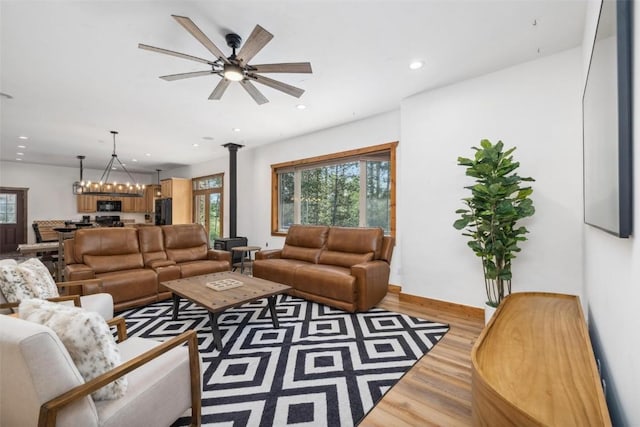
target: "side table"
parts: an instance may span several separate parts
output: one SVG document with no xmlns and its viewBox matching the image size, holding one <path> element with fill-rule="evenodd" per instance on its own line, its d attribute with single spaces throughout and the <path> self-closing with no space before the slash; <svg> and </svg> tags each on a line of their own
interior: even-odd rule
<svg viewBox="0 0 640 427">
<path fill-rule="evenodd" d="M 258 251 L 262 248 L 258 246 L 239 246 L 231 248 L 232 252 L 241 252 L 241 259 L 240 263 L 234 263 L 232 266 L 232 271 L 235 271 L 240 266 L 240 273 L 244 274 L 245 267 L 250 267 L 251 267 L 253 262 L 251 253 L 257 251 Z M 248 265 L 245 266 L 245 260 Z"/>
</svg>

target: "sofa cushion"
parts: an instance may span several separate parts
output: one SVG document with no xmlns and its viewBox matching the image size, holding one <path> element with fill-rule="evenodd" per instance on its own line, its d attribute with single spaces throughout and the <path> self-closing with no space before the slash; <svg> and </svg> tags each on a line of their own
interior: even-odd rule
<svg viewBox="0 0 640 427">
<path fill-rule="evenodd" d="M 144 265 L 138 242 L 137 230 L 133 228 L 94 228 L 77 230 L 74 237 L 74 255 L 76 260 L 85 264 L 92 268 L 96 274 L 114 271 L 142 268 Z"/>
<path fill-rule="evenodd" d="M 314 263 L 318 263 L 319 256 L 325 244 L 329 227 L 325 226 L 306 225 L 294 224 L 289 228 L 281 254 L 281 258 L 299 260 Z"/>
<path fill-rule="evenodd" d="M 164 239 L 164 243 L 167 259 L 175 261 L 177 263 L 207 259 L 208 245 L 208 237 L 202 225 L 198 224 L 180 224 L 176 225 L 162 226 Z"/>
<path fill-rule="evenodd" d="M 295 269 L 295 289 L 312 294 L 321 295 L 331 299 L 344 301 L 352 303 L 357 300 L 355 281 L 355 277 L 350 275 L 350 269 L 336 266 L 317 264 L 319 265 L 308 264 Z"/>
<path fill-rule="evenodd" d="M 372 252 L 375 259 L 379 259 L 381 253 L 382 241 L 384 234 L 382 228 L 359 228 L 337 227 L 331 227 L 328 234 L 327 241 L 327 250 L 332 251 L 362 254 Z"/>
<path fill-rule="evenodd" d="M 374 253 L 370 252 L 362 254 L 333 251 L 322 251 L 318 261 L 321 264 L 342 266 L 343 267 L 350 267 L 354 265 L 370 261 L 373 259 Z"/>
<path fill-rule="evenodd" d="M 196 261 L 193 261 L 181 263 L 178 266 L 181 272 L 181 277 L 189 277 L 206 274 L 225 271 L 229 271 L 229 266 L 228 262 L 224 261 L 206 260 L 200 260 Z"/>
<path fill-rule="evenodd" d="M 139 299 L 143 297 L 154 296 L 157 294 L 157 277 L 155 272 L 150 269 L 136 269 L 132 270 L 124 270 L 97 274 L 96 277 L 102 280 L 103 291 L 111 294 L 116 305 L 122 302 Z"/>
<path fill-rule="evenodd" d="M 91 268 L 96 274 L 125 270 L 130 269 L 143 268 L 144 266 L 142 259 L 142 255 L 139 253 L 131 253 L 133 254 L 115 255 L 104 256 L 98 255 L 85 255 L 83 259 L 85 264 Z"/>
<path fill-rule="evenodd" d="M 164 239 L 161 227 L 157 226 L 147 226 L 138 228 L 138 238 L 141 252 L 142 252 L 144 265 L 153 268 L 161 265 L 151 265 L 152 262 L 165 261 L 168 259 L 167 258 L 164 246 Z M 168 263 L 162 266 L 170 265 Z"/>
<path fill-rule="evenodd" d="M 199 246 L 195 247 L 176 249 L 166 249 L 166 253 L 169 260 L 175 261 L 177 263 L 181 263 L 190 261 L 205 260 L 207 259 L 207 254 L 208 248 L 206 244 L 204 244 Z"/>
<path fill-rule="evenodd" d="M 144 365 L 144 369 L 136 369 L 127 375 L 128 382 L 127 393 L 122 399 L 96 402 L 96 407 L 102 427 L 143 426 L 161 426 L 167 424 L 166 420 L 179 418 L 185 410 L 191 407 L 190 394 L 177 392 L 177 390 L 188 390 L 190 386 L 190 376 L 188 352 L 188 348 L 183 346 L 173 349 Z M 131 337 L 118 345 L 124 363 L 161 344 L 151 339 L 145 339 L 137 337 Z M 167 395 L 173 397 L 158 405 L 158 395 Z"/>
<path fill-rule="evenodd" d="M 297 268 L 304 266 L 310 265 L 310 263 L 300 260 L 276 258 L 274 259 L 270 259 L 254 260 L 252 268 L 252 272 L 254 276 L 279 283 L 285 284 L 291 286 L 295 283 L 295 272 Z"/>
<path fill-rule="evenodd" d="M 296 224 L 289 228 L 285 241 L 285 245 L 295 246 L 307 248 L 315 248 L 319 249 L 323 247 L 326 241 L 329 230 L 329 227 L 325 226 L 302 225 Z"/>
<path fill-rule="evenodd" d="M 313 248 L 309 248 L 289 245 L 285 244 L 281 252 L 281 258 L 285 259 L 298 260 L 307 262 L 312 263 L 318 263 L 319 258 L 322 251 L 321 249 Z"/>
<path fill-rule="evenodd" d="M 57 287 L 48 269 L 41 261 L 36 258 L 31 258 L 19 264 L 12 260 L 14 262 L 5 262 L 0 268 L 0 292 L 6 301 L 14 303 L 27 298 L 41 298 L 45 299 L 59 296 Z"/>
<path fill-rule="evenodd" d="M 85 381 L 89 381 L 121 364 L 120 354 L 109 327 L 103 318 L 97 312 L 90 312 L 78 307 L 64 305 L 37 299 L 29 299 L 21 302 L 19 309 L 20 318 L 46 326 L 52 329 L 61 340 Z M 117 399 L 124 396 L 127 386 L 127 377 L 121 377 L 92 393 L 93 400 Z"/>
</svg>

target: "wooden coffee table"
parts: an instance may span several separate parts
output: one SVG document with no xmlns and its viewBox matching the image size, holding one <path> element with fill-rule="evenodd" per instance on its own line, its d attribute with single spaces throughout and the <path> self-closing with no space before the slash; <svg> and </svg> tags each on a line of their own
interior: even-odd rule
<svg viewBox="0 0 640 427">
<path fill-rule="evenodd" d="M 263 298 L 267 298 L 273 325 L 277 329 L 279 325 L 275 304 L 276 296 L 287 291 L 290 286 L 232 272 L 220 272 L 163 282 L 161 283 L 173 292 L 173 320 L 177 320 L 179 308 L 179 301 L 181 297 L 189 300 L 208 310 L 213 334 L 214 343 L 218 351 L 222 350 L 222 342 L 218 322 L 219 315 L 226 310 Z M 219 291 L 206 287 L 207 282 L 220 284 L 241 282 L 241 286 Z"/>
</svg>

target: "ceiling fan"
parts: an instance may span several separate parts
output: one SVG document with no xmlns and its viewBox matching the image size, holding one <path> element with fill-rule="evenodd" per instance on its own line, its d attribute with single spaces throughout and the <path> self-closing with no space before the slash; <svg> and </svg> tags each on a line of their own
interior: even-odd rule
<svg viewBox="0 0 640 427">
<path fill-rule="evenodd" d="M 214 55 L 215 59 L 211 60 L 139 43 L 139 48 L 198 62 L 209 65 L 211 69 L 207 70 L 160 76 L 164 80 L 169 81 L 215 74 L 223 78 L 209 95 L 209 100 L 220 100 L 229 85 L 233 81 L 238 81 L 241 85 L 258 104 L 268 103 L 268 99 L 251 82 L 256 82 L 280 91 L 298 98 L 304 93 L 303 89 L 260 75 L 266 73 L 312 73 L 311 64 L 307 62 L 250 65 L 249 62 L 274 36 L 258 24 L 240 49 L 242 38 L 233 32 L 225 36 L 227 44 L 232 50 L 232 54 L 227 57 L 196 25 L 190 18 L 181 16 L 171 15 L 181 25 L 207 49 Z M 239 47 L 239 53 L 235 53 Z"/>
</svg>

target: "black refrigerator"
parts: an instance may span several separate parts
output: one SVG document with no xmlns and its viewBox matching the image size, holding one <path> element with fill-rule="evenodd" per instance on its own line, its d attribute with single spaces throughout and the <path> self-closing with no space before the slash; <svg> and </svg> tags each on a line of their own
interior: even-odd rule
<svg viewBox="0 0 640 427">
<path fill-rule="evenodd" d="M 155 225 L 172 225 L 172 198 L 165 198 L 163 199 L 155 199 Z"/>
</svg>

